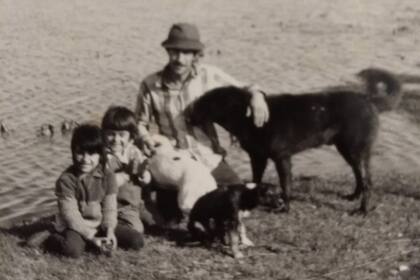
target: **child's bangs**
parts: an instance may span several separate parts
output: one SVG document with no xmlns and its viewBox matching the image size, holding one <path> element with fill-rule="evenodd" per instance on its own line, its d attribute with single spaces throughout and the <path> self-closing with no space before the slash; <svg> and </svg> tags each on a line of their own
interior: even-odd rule
<svg viewBox="0 0 420 280">
<path fill-rule="evenodd" d="M 110 107 L 105 114 L 102 121 L 102 129 L 104 130 L 129 131 L 131 136 L 131 137 L 135 138 L 137 135 L 137 125 L 135 117 L 133 112 L 124 107 L 118 106 L 116 107 Z"/>
<path fill-rule="evenodd" d="M 104 124 L 103 129 L 110 130 L 114 130 L 121 131 L 123 130 L 132 131 L 133 127 L 133 121 L 129 119 L 123 118 L 116 118 L 111 122 L 107 122 L 109 123 Z"/>
<path fill-rule="evenodd" d="M 87 152 L 90 154 L 97 153 L 102 154 L 103 148 L 104 148 L 102 136 L 100 128 L 94 125 L 85 124 L 76 128 L 73 135 L 71 146 L 73 152 L 81 153 L 82 152 Z"/>
<path fill-rule="evenodd" d="M 86 152 L 90 154 L 99 153 L 97 154 L 102 154 L 103 148 L 103 143 L 101 138 L 96 138 L 92 139 L 85 139 L 85 141 L 81 142 L 76 148 L 76 150 L 78 150 L 82 152 Z"/>
</svg>

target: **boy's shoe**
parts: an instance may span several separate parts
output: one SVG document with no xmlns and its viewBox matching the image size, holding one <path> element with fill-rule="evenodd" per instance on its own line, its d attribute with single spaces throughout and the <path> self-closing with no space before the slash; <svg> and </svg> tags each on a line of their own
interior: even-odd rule
<svg viewBox="0 0 420 280">
<path fill-rule="evenodd" d="M 49 230 L 42 230 L 44 231 L 37 232 L 29 237 L 25 244 L 26 244 L 26 246 L 33 248 L 37 248 L 41 247 L 51 234 Z"/>
</svg>

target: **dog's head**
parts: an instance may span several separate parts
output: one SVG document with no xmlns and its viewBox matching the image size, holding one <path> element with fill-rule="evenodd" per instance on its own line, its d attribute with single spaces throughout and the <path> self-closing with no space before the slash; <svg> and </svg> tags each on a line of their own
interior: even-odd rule
<svg viewBox="0 0 420 280">
<path fill-rule="evenodd" d="M 166 184 L 175 186 L 179 186 L 179 184 L 184 176 L 187 168 L 188 168 L 185 155 L 178 151 L 174 150 L 168 151 L 163 153 L 159 152 L 155 154 L 149 159 L 148 168 L 152 175 L 153 179 L 157 182 L 161 184 Z"/>
<path fill-rule="evenodd" d="M 156 154 L 157 153 L 168 153 L 173 151 L 174 149 L 174 145 L 175 143 L 165 136 L 160 134 L 155 134 L 150 137 L 151 142 L 149 148 L 152 155 Z"/>
<path fill-rule="evenodd" d="M 188 123 L 194 126 L 203 125 L 210 122 L 213 123 L 217 123 L 223 126 L 223 125 L 237 117 L 245 118 L 246 114 L 247 106 L 249 103 L 250 93 L 243 89 L 235 87 L 221 87 L 209 91 L 199 98 L 188 107 L 185 112 L 186 119 Z"/>
<path fill-rule="evenodd" d="M 278 200 L 278 195 L 276 195 L 275 190 L 275 185 L 266 183 L 246 183 L 242 185 L 244 190 L 241 195 L 241 208 L 246 209 L 252 209 L 258 206 L 262 206 L 271 208 L 275 208 L 274 201 Z"/>
<path fill-rule="evenodd" d="M 279 195 L 277 186 L 273 184 L 269 183 L 260 183 L 259 186 L 259 191 L 258 198 L 259 196 L 259 201 L 258 205 L 270 211 L 276 211 L 283 208 L 284 207 L 284 203 L 282 199 L 281 199 Z"/>
</svg>

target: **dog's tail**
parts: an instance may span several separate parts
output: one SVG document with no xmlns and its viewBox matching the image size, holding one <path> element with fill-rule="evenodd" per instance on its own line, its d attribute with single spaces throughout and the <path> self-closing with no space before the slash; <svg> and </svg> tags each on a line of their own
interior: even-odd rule
<svg viewBox="0 0 420 280">
<path fill-rule="evenodd" d="M 403 94 L 402 87 L 400 80 L 393 74 L 387 71 L 382 69 L 372 68 L 368 68 L 359 72 L 357 75 L 359 77 L 365 82 L 367 90 L 368 97 L 371 102 L 376 106 L 379 112 L 388 111 L 394 109 L 400 103 Z"/>
</svg>

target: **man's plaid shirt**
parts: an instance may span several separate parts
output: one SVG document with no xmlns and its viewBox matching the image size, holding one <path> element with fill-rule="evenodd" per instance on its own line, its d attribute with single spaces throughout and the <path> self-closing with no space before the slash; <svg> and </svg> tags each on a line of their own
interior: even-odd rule
<svg viewBox="0 0 420 280">
<path fill-rule="evenodd" d="M 139 122 L 140 136 L 147 136 L 148 132 L 147 127 L 152 131 L 157 132 L 177 141 L 178 145 L 183 148 L 187 148 L 192 154 L 196 158 L 212 169 L 216 167 L 221 161 L 221 156 L 212 152 L 210 140 L 200 128 L 196 127 L 187 127 L 183 112 L 188 105 L 207 91 L 217 87 L 230 85 L 237 86 L 243 86 L 243 84 L 221 70 L 213 66 L 207 65 L 198 65 L 194 69 L 186 81 L 183 85 L 170 83 L 166 77 L 167 73 L 166 68 L 161 71 L 151 74 L 142 81 L 137 99 L 135 113 Z"/>
</svg>

